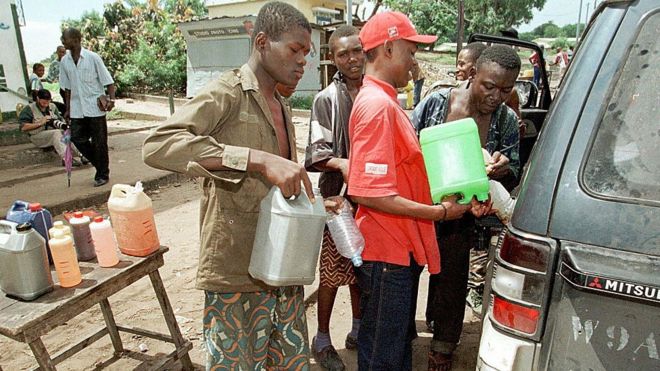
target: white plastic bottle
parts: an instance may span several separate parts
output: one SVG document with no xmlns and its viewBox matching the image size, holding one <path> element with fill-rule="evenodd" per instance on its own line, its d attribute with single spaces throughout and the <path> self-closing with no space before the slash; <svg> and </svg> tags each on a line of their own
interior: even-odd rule
<svg viewBox="0 0 660 371">
<path fill-rule="evenodd" d="M 355 222 L 349 202 L 344 200 L 342 207 L 338 215 L 329 211 L 326 223 L 336 246 L 338 252 L 343 256 L 351 260 L 354 266 L 359 267 L 363 264 L 361 254 L 365 245 L 364 239 Z"/>
<path fill-rule="evenodd" d="M 73 246 L 73 241 L 69 236 L 64 234 L 61 230 L 55 230 L 52 237 L 49 242 L 57 275 L 59 280 L 60 286 L 66 288 L 78 285 L 81 281 L 81 274 L 75 250 Z"/>
<path fill-rule="evenodd" d="M 89 216 L 83 214 L 83 212 L 77 211 L 72 218 L 68 219 L 72 228 L 73 238 L 77 254 L 78 261 L 88 261 L 94 259 L 96 256 L 89 226 L 90 222 Z"/>
<path fill-rule="evenodd" d="M 491 199 L 493 203 L 493 209 L 496 209 L 496 215 L 502 222 L 506 224 L 510 219 L 514 209 L 515 205 L 515 199 L 511 198 L 509 193 L 499 181 L 489 180 L 490 186 L 490 191 Z"/>
<path fill-rule="evenodd" d="M 49 229 L 49 237 L 52 238 L 53 236 L 53 232 L 56 230 L 62 230 L 65 235 L 67 235 L 73 239 L 73 236 L 72 231 L 70 226 L 66 225 L 65 225 L 63 221 L 54 221 L 53 224 L 52 228 Z"/>
<path fill-rule="evenodd" d="M 91 233 L 98 262 L 100 267 L 111 267 L 116 265 L 119 261 L 117 254 L 117 245 L 114 238 L 112 227 L 109 220 L 105 219 L 101 216 L 97 216 L 89 226 Z"/>
</svg>

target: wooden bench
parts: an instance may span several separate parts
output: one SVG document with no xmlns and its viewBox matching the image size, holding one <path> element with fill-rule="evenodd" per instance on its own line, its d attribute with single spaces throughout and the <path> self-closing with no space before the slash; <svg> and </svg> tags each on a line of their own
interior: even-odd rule
<svg viewBox="0 0 660 371">
<path fill-rule="evenodd" d="M 180 360 L 184 370 L 194 370 L 188 353 L 193 345 L 182 336 L 158 270 L 164 264 L 163 255 L 170 248 L 162 246 L 157 252 L 143 258 L 121 255 L 120 262 L 117 266 L 110 268 L 100 268 L 96 262 L 80 262 L 81 271 L 88 272 L 83 274 L 83 282 L 72 288 L 63 288 L 56 284 L 53 291 L 29 302 L 13 299 L 0 293 L 0 334 L 29 345 L 41 370 L 56 370 L 55 365 L 70 357 L 106 335 L 110 336 L 116 356 L 124 351 L 119 332 L 126 332 L 175 344 L 175 350 L 166 356 L 154 369 L 160 370 L 171 369 L 174 363 Z M 166 335 L 134 327 L 117 325 L 107 298 L 147 275 L 149 276 L 170 334 Z M 105 322 L 105 326 L 79 342 L 51 357 L 40 339 L 52 329 L 63 324 L 97 304 L 100 306 Z M 54 282 L 57 282 L 55 272 L 53 272 Z"/>
</svg>

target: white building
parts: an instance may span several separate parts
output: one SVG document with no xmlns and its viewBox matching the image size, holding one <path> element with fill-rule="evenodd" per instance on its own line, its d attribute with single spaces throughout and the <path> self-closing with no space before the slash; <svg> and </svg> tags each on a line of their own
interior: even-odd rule
<svg viewBox="0 0 660 371">
<path fill-rule="evenodd" d="M 248 60 L 252 47 L 250 35 L 258 13 L 267 0 L 210 0 L 205 2 L 209 12 L 208 18 L 199 20 L 181 23 L 178 25 L 186 41 L 187 47 L 187 84 L 186 95 L 191 98 L 209 81 L 228 69 L 238 68 Z M 321 46 L 326 42 L 325 32 L 320 25 L 343 23 L 346 18 L 346 0 L 283 0 L 299 9 L 312 24 L 312 48 L 308 56 L 304 74 L 296 89 L 296 95 L 314 95 L 321 90 L 324 79 L 321 74 L 322 56 Z M 359 4 L 362 0 L 353 0 L 353 4 Z"/>
<path fill-rule="evenodd" d="M 2 52 L 0 52 L 0 110 L 4 118 L 13 117 L 17 115 L 15 111 L 18 103 L 26 104 L 29 102 L 24 98 L 27 94 L 28 81 L 27 65 L 23 48 L 16 4 L 16 0 L 0 0 L 0 45 L 2 45 Z"/>
</svg>

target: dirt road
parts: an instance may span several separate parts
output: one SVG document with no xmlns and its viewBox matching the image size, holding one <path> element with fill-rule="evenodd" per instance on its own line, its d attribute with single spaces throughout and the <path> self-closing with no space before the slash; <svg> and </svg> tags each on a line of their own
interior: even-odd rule
<svg viewBox="0 0 660 371">
<path fill-rule="evenodd" d="M 202 330 L 201 326 L 203 294 L 194 288 L 198 249 L 198 199 L 199 191 L 195 182 L 190 181 L 167 187 L 151 195 L 155 206 L 157 227 L 162 244 L 170 246 L 170 250 L 165 256 L 165 265 L 160 272 L 183 334 L 195 344 L 191 354 L 192 361 L 202 370 L 204 363 L 204 350 L 202 346 Z M 114 360 L 112 346 L 109 338 L 104 338 L 70 359 L 59 365 L 59 370 L 89 370 L 105 367 L 110 370 L 141 369 L 156 357 L 168 353 L 173 349 L 170 345 L 146 338 L 122 334 L 123 345 L 129 352 L 123 357 Z M 118 323 L 142 327 L 153 331 L 168 332 L 148 279 L 143 279 L 110 298 L 112 308 Z M 93 308 L 64 325 L 51 331 L 43 340 L 50 353 L 55 353 L 74 340 L 90 334 L 103 325 L 103 318 L 99 309 Z M 332 336 L 340 354 L 346 361 L 349 370 L 356 370 L 356 352 L 344 349 L 343 340 L 351 325 L 350 304 L 347 289 L 341 288 L 336 302 L 332 323 Z M 30 349 L 26 345 L 4 338 L 0 338 L 0 365 L 6 370 L 27 369 L 35 365 Z M 468 314 L 462 340 L 458 350 L 455 370 L 474 370 L 478 340 L 479 324 Z M 424 313 L 428 275 L 424 273 L 420 287 L 417 321 L 420 337 L 414 341 L 414 370 L 425 370 L 427 353 L 431 335 L 425 331 Z M 312 304 L 307 311 L 310 335 L 316 332 L 316 309 Z M 145 352 L 139 351 L 142 344 L 149 349 Z M 311 370 L 321 370 L 315 364 Z"/>
<path fill-rule="evenodd" d="M 171 248 L 165 256 L 165 265 L 160 272 L 183 335 L 194 343 L 191 358 L 198 369 L 204 369 L 205 359 L 202 338 L 203 293 L 194 288 L 199 242 L 198 234 L 199 190 L 196 183 L 191 180 L 163 188 L 151 194 L 156 214 L 156 222 L 161 243 Z M 100 369 L 117 370 L 146 369 L 155 359 L 173 351 L 172 345 L 150 339 L 122 333 L 121 337 L 126 351 L 123 356 L 115 358 L 109 336 L 102 339 L 58 366 L 59 370 L 85 370 Z M 117 323 L 168 333 L 149 280 L 144 278 L 109 298 Z M 52 330 L 43 340 L 50 353 L 54 354 L 76 341 L 95 332 L 104 324 L 100 309 L 93 308 L 60 327 Z M 331 325 L 331 335 L 339 353 L 345 360 L 348 370 L 356 370 L 356 352 L 344 349 L 343 341 L 351 325 L 349 296 L 347 288 L 341 288 L 337 297 Z M 468 312 L 462 339 L 456 354 L 455 370 L 474 370 L 478 345 L 479 323 Z M 27 345 L 0 336 L 0 367 L 5 370 L 22 370 L 37 366 Z M 417 324 L 419 336 L 413 343 L 415 370 L 426 370 L 426 360 L 431 334 L 425 332 L 424 311 L 427 292 L 428 273 L 424 273 L 420 285 Z M 308 129 L 308 119 L 295 117 L 299 160 L 303 158 Z M 310 338 L 316 333 L 316 305 L 312 302 L 307 311 L 307 315 Z M 103 204 L 94 208 L 107 214 Z M 318 365 L 313 364 L 311 370 L 322 370 Z M 311 286 L 307 288 L 309 295 L 315 288 Z"/>
</svg>

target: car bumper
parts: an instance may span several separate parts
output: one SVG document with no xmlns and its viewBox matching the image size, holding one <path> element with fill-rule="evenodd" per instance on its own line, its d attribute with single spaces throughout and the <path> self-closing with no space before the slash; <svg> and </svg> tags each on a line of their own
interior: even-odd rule
<svg viewBox="0 0 660 371">
<path fill-rule="evenodd" d="M 537 370 L 538 356 L 541 345 L 529 340 L 524 340 L 505 333 L 495 328 L 491 323 L 490 316 L 486 316 L 483 322 L 483 327 L 479 350 L 479 355 L 476 369 L 480 371 L 507 371 L 520 370 L 522 371 Z"/>
</svg>

